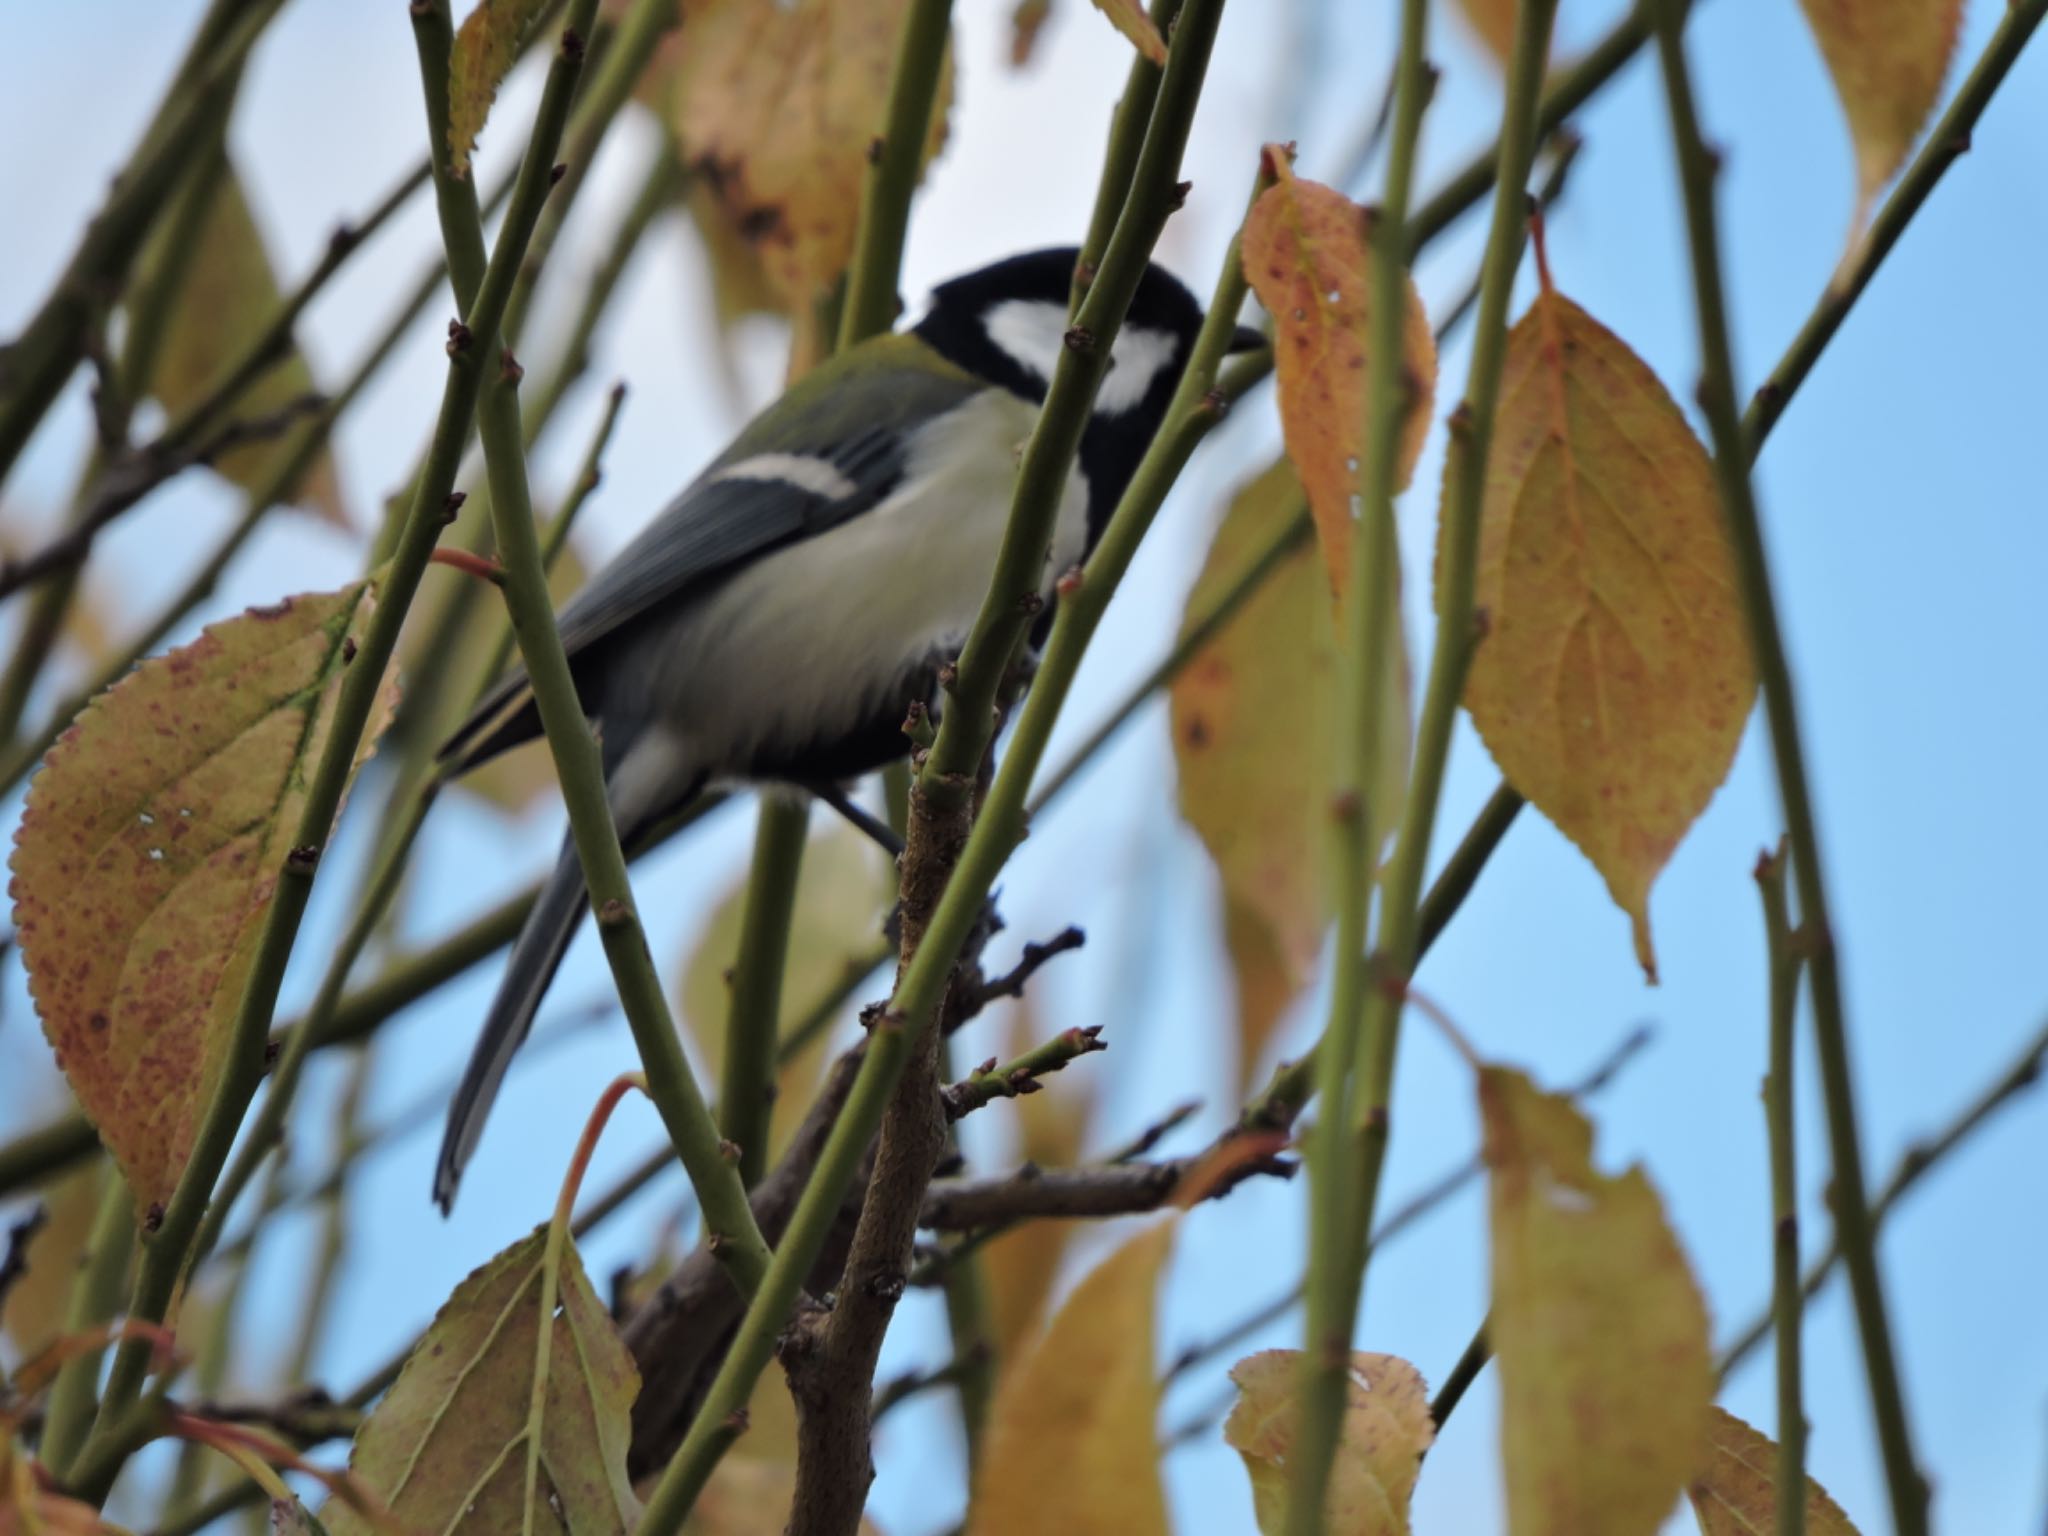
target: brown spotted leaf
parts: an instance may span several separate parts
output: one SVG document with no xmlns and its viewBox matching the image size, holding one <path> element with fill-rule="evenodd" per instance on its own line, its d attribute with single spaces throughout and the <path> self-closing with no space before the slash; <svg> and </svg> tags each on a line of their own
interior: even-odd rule
<svg viewBox="0 0 2048 1536">
<path fill-rule="evenodd" d="M 531 30 L 548 7 L 549 0 L 480 0 L 458 29 L 450 56 L 448 135 L 453 167 L 458 174 L 467 174 L 471 153 L 504 78 L 510 72 Z"/>
<path fill-rule="evenodd" d="M 1287 450 L 1307 488 L 1333 589 L 1342 592 L 1348 580 L 1358 459 L 1364 451 L 1371 280 L 1362 209 L 1335 189 L 1293 176 L 1285 151 L 1270 146 L 1266 154 L 1279 179 L 1254 204 L 1241 241 L 1243 269 L 1259 300 L 1274 318 L 1278 397 Z M 1415 390 L 1400 434 L 1396 488 L 1406 486 L 1426 436 L 1437 371 L 1434 341 L 1412 278 L 1405 283 L 1404 364 Z"/>
<path fill-rule="evenodd" d="M 205 397 L 263 332 L 280 304 L 279 282 L 240 178 L 231 164 L 218 176 L 195 249 L 188 258 L 176 303 L 172 304 L 149 390 L 172 417 Z M 295 347 L 239 395 L 226 414 L 229 420 L 249 421 L 274 414 L 315 390 L 314 378 L 304 357 Z M 232 450 L 213 461 L 214 470 L 244 490 L 255 487 L 296 450 L 297 428 Z M 323 448 L 299 482 L 293 499 L 340 528 L 350 525 L 332 456 Z"/>
<path fill-rule="evenodd" d="M 1332 798 L 1337 750 L 1337 622 L 1323 563 L 1305 539 L 1238 609 L 1229 622 L 1174 679 L 1170 693 L 1173 742 L 1179 767 L 1181 812 L 1207 846 L 1222 879 L 1225 934 L 1238 988 L 1240 1084 L 1248 1082 L 1279 1018 L 1312 977 L 1331 915 Z M 1237 586 L 1260 552 L 1301 515 L 1303 492 L 1292 465 L 1283 457 L 1240 491 L 1218 529 L 1188 603 L 1183 631 Z M 1388 828 L 1403 795 L 1409 736 L 1407 664 L 1400 653 L 1382 691 L 1386 707 L 1375 787 L 1381 801 L 1377 824 Z"/>
<path fill-rule="evenodd" d="M 1353 1352 L 1341 1436 L 1325 1499 L 1324 1536 L 1408 1536 L 1409 1506 L 1422 1459 L 1435 1437 L 1425 1382 L 1409 1361 L 1387 1354 Z M 1252 1482 L 1255 1510 L 1261 1536 L 1280 1536 L 1285 1527 L 1291 1450 L 1299 1431 L 1297 1388 L 1303 1354 L 1294 1350 L 1267 1350 L 1239 1360 L 1229 1372 L 1240 1393 L 1223 1428 L 1224 1439 L 1241 1454 Z"/>
<path fill-rule="evenodd" d="M 792 312 L 806 311 L 842 277 L 851 259 L 870 146 L 884 126 L 890 81 L 907 0 L 704 0 L 689 7 L 674 90 L 679 145 L 685 160 L 715 195 Z M 950 91 L 950 61 L 936 99 L 926 149 L 927 160 L 943 141 Z"/>
<path fill-rule="evenodd" d="M 1154 64 L 1164 66 L 1167 56 L 1166 42 L 1140 0 L 1093 0 L 1096 6 L 1138 51 Z"/>
<path fill-rule="evenodd" d="M 1800 0 L 1844 107 L 1856 154 L 1858 181 L 1856 227 L 1860 229 L 1874 196 L 1899 168 L 1937 103 L 1958 36 L 1964 0 Z"/>
<path fill-rule="evenodd" d="M 1155 1440 L 1159 1393 L 1154 1356 L 1156 1291 L 1176 1225 L 1171 1220 L 1148 1228 L 1129 1240 L 1080 1282 L 1032 1349 L 1006 1367 L 992 1406 L 978 1480 L 965 1528 L 968 1536 L 1165 1536 L 1168 1526 Z M 1020 1491 L 1017 1468 L 1057 1468 L 1057 1475 L 1035 1477 Z"/>
<path fill-rule="evenodd" d="M 625 1470 L 631 1407 L 640 1385 L 637 1373 L 572 1244 L 564 1244 L 544 1382 L 535 1388 L 548 1230 L 542 1226 L 462 1281 L 410 1355 L 398 1379 L 356 1434 L 349 1465 L 357 1480 L 389 1507 L 401 1526 L 416 1531 L 561 1531 L 573 1536 L 626 1536 L 641 1513 Z M 320 1513 L 332 1536 L 356 1536 L 373 1528 L 339 1500 L 330 1500 Z"/>
<path fill-rule="evenodd" d="M 1714 1381 L 1704 1303 L 1656 1193 L 1639 1167 L 1611 1177 L 1591 1165 L 1592 1127 L 1567 1098 L 1541 1093 L 1519 1072 L 1491 1066 L 1480 1071 L 1479 1096 L 1489 1174 L 1493 1301 L 1489 1330 L 1500 1373 L 1502 1450 L 1511 1536 L 1653 1536 L 1705 1459 Z"/>
<path fill-rule="evenodd" d="M 1490 622 L 1472 665 L 1464 698 L 1474 723 L 1509 781 L 1589 856 L 1632 924 L 1637 957 L 1651 980 L 1656 974 L 1648 914 L 1650 884 L 1727 774 L 1755 697 L 1756 683 L 1710 461 L 1667 392 L 1625 343 L 1547 285 L 1510 334 L 1483 500 L 1475 600 Z M 1446 506 L 1454 496 L 1455 454 L 1445 484 Z"/>
<path fill-rule="evenodd" d="M 1703 1536 L 1766 1536 L 1776 1529 L 1776 1445 L 1770 1438 L 1717 1406 L 1710 1414 L 1711 1456 L 1703 1469 L 1687 1489 Z M 1805 1528 L 1808 1536 L 1857 1536 L 1854 1526 L 1821 1486 L 1809 1478 L 1806 1485 Z"/>
<path fill-rule="evenodd" d="M 127 1178 L 139 1212 L 170 1198 L 214 1088 L 265 914 L 299 825 L 313 768 L 325 751 L 346 666 L 374 609 L 374 588 L 359 582 L 337 592 L 298 596 L 211 626 L 193 643 L 146 662 L 87 707 L 47 755 L 30 789 L 11 861 L 14 918 L 33 997 L 61 1069 Z M 356 760 L 367 756 L 395 704 L 396 684 L 388 679 Z"/>
</svg>

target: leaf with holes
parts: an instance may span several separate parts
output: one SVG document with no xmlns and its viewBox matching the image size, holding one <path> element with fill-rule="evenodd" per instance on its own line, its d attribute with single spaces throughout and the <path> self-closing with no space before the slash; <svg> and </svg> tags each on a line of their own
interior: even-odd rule
<svg viewBox="0 0 2048 1536">
<path fill-rule="evenodd" d="M 174 258 L 186 264 L 175 304 L 171 305 L 149 391 L 172 417 L 204 398 L 269 325 L 281 299 L 276 273 L 239 176 L 231 163 L 218 175 L 194 248 Z M 293 345 L 231 402 L 224 420 L 245 422 L 279 413 L 316 390 L 307 358 Z M 296 454 L 307 424 L 298 423 L 277 437 L 231 449 L 212 462 L 213 469 L 238 487 L 251 490 L 275 472 L 283 460 Z M 340 528 L 351 526 L 333 458 L 324 447 L 297 483 L 292 499 Z"/>
<path fill-rule="evenodd" d="M 1168 1526 L 1154 1430 L 1160 1398 L 1154 1358 L 1156 1291 L 1178 1218 L 1149 1227 L 1127 1242 L 1080 1282 L 1032 1349 L 1005 1369 L 990 1417 L 965 1536 L 1165 1536 Z M 1035 1478 L 1020 1491 L 1017 1468 L 1056 1467 L 1059 1475 Z"/>
<path fill-rule="evenodd" d="M 1341 592 L 1348 581 L 1358 458 L 1364 451 L 1371 278 L 1363 209 L 1333 188 L 1294 177 L 1285 150 L 1269 145 L 1265 155 L 1278 179 L 1253 205 L 1242 239 L 1242 262 L 1248 282 L 1275 322 L 1277 388 L 1286 447 L 1306 487 L 1334 590 Z M 1437 371 L 1434 340 L 1413 281 L 1405 278 L 1404 369 L 1413 390 L 1400 435 L 1396 489 L 1406 486 L 1426 436 Z"/>
<path fill-rule="evenodd" d="M 453 41 L 449 69 L 448 139 L 453 168 L 458 175 L 467 175 L 472 151 L 504 78 L 509 74 L 527 38 L 548 7 L 549 0 L 482 0 L 463 22 Z"/>
<path fill-rule="evenodd" d="M 413 1350 L 395 1384 L 358 1430 L 349 1469 L 408 1529 L 506 1531 L 543 1527 L 577 1536 L 622 1536 L 634 1528 L 641 1512 L 625 1471 L 631 1409 L 639 1377 L 572 1244 L 564 1247 L 544 1380 L 537 1376 L 548 1229 L 544 1225 L 463 1280 Z M 336 1499 L 320 1513 L 332 1536 L 357 1536 L 373 1527 Z"/>
<path fill-rule="evenodd" d="M 678 139 L 684 160 L 712 191 L 793 314 L 808 311 L 839 280 L 850 264 L 870 148 L 884 124 L 891 77 L 907 0 L 801 0 L 783 6 L 760 0 L 712 0 L 690 8 L 673 90 Z M 942 75 L 924 154 L 928 160 L 942 143 L 950 93 L 950 61 Z"/>
<path fill-rule="evenodd" d="M 1956 45 L 1964 0 L 1800 0 L 1841 100 L 1856 151 L 1858 189 L 1855 227 L 1860 229 L 1875 195 L 1900 167 L 1936 104 Z"/>
<path fill-rule="evenodd" d="M 344 677 L 375 606 L 374 587 L 359 582 L 337 592 L 294 597 L 211 626 L 193 643 L 146 662 L 87 707 L 48 753 L 29 791 L 11 863 L 15 921 L 32 994 L 61 1069 L 121 1168 L 141 1212 L 170 1198 L 214 1090 L 264 918 L 299 829 L 313 768 L 325 752 Z M 367 757 L 396 703 L 396 681 L 388 675 L 355 762 Z"/>
<path fill-rule="evenodd" d="M 1140 0 L 1094 0 L 1097 9 L 1105 15 L 1116 29 L 1150 62 L 1163 67 L 1167 58 L 1167 44 Z"/>
<path fill-rule="evenodd" d="M 1329 1478 L 1322 1529 L 1326 1536 L 1408 1536 L 1410 1503 L 1422 1460 L 1434 1437 L 1426 1385 L 1411 1363 L 1390 1354 L 1353 1352 L 1338 1450 Z M 1290 1454 L 1300 1425 L 1297 1391 L 1303 1353 L 1295 1350 L 1267 1350 L 1239 1360 L 1228 1374 L 1240 1393 L 1223 1427 L 1224 1440 L 1241 1454 L 1252 1483 L 1256 1515 L 1262 1536 L 1280 1536 L 1286 1525 Z"/>
<path fill-rule="evenodd" d="M 1592 1127 L 1567 1098 L 1541 1093 L 1519 1072 L 1488 1066 L 1479 1075 L 1479 1098 L 1489 1174 L 1493 1298 L 1489 1332 L 1500 1370 L 1501 1444 L 1512 1536 L 1652 1536 L 1705 1458 L 1714 1380 L 1703 1299 L 1655 1192 L 1639 1167 L 1615 1178 L 1592 1167 Z"/>
<path fill-rule="evenodd" d="M 825 832 L 810 839 L 804 849 L 781 990 L 777 1035 L 783 1038 L 854 980 L 874 969 L 894 888 L 887 862 L 872 842 L 849 826 L 836 822 Z M 679 1009 L 715 1081 L 722 1063 L 731 1002 L 729 973 L 737 957 L 749 880 L 743 867 L 730 882 L 684 962 Z M 779 1066 L 771 1142 L 775 1150 L 804 1114 L 827 1059 L 828 1035 L 822 1032 L 806 1048 Z"/>
<path fill-rule="evenodd" d="M 1687 1489 L 1703 1536 L 1753 1536 L 1775 1529 L 1777 1505 L 1776 1445 L 1770 1438 L 1717 1406 L 1710 1414 L 1711 1456 Z M 1809 1478 L 1806 1483 L 1805 1528 L 1809 1536 L 1857 1536 L 1854 1526 L 1821 1486 Z"/>
<path fill-rule="evenodd" d="M 1180 809 L 1210 852 L 1222 881 L 1225 937 L 1238 992 L 1240 1084 L 1248 1082 L 1280 1017 L 1312 978 L 1331 915 L 1332 798 L 1336 748 L 1337 623 L 1322 562 L 1304 538 L 1178 675 L 1170 688 L 1172 732 L 1180 780 Z M 1184 631 L 1241 582 L 1260 552 L 1301 515 L 1304 492 L 1291 464 L 1284 457 L 1240 490 L 1218 529 L 1187 605 Z M 1399 648 L 1382 689 L 1385 711 L 1376 781 L 1379 826 L 1388 827 L 1404 792 L 1409 735 L 1407 663 Z"/>
<path fill-rule="evenodd" d="M 1622 341 L 1549 285 L 1547 270 L 1539 298 L 1509 335 L 1482 506 L 1475 596 L 1489 626 L 1473 660 L 1464 698 L 1474 723 L 1509 781 L 1588 855 L 1631 920 L 1637 957 L 1651 980 L 1657 975 L 1648 914 L 1649 886 L 1727 774 L 1757 692 L 1733 568 L 1709 458 L 1660 382 Z M 1458 456 L 1450 456 L 1443 502 L 1454 504 Z"/>
</svg>

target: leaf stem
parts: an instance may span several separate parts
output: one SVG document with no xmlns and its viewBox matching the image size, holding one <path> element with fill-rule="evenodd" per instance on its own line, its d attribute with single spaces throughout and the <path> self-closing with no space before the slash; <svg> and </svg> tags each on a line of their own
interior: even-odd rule
<svg viewBox="0 0 2048 1536">
<path fill-rule="evenodd" d="M 731 974 L 729 1006 L 718 1103 L 718 1128 L 738 1149 L 739 1178 L 750 1189 L 766 1173 L 783 983 L 811 807 L 808 798 L 770 792 L 760 795 L 752 865 L 743 905 L 737 954 Z"/>
<path fill-rule="evenodd" d="M 1801 958 L 1788 913 L 1787 856 L 1782 843 L 1776 852 L 1759 858 L 1755 873 L 1764 915 L 1768 958 L 1768 1070 L 1764 1091 L 1770 1166 L 1773 1269 L 1773 1309 L 1777 1364 L 1776 1536 L 1803 1536 L 1805 1525 L 1805 1447 L 1807 1428 L 1803 1407 L 1801 1340 L 1803 1302 L 1799 1292 L 1799 1250 L 1795 1127 L 1794 1044 Z"/>
<path fill-rule="evenodd" d="M 513 279 L 549 187 L 550 171 L 581 62 L 580 38 L 594 16 L 596 0 L 573 0 L 571 25 L 549 71 L 536 121 L 492 259 L 467 317 L 451 331 L 450 362 L 432 445 L 393 558 L 383 574 L 380 602 L 341 685 L 326 747 L 308 782 L 303 810 L 261 927 L 212 1098 L 204 1113 L 189 1160 L 156 1231 L 147 1235 L 129 1316 L 161 1323 L 173 1305 L 207 1203 L 262 1074 L 264 1044 L 289 955 L 366 726 L 408 609 L 442 526 L 442 518 Z M 129 1341 L 117 1353 L 94 1429 L 94 1442 L 114 1433 L 134 1403 L 149 1365 L 149 1344 Z M 109 1456 L 105 1480 L 110 1482 L 121 1462 Z M 83 1491 L 96 1502 L 105 1497 L 104 1485 Z"/>
<path fill-rule="evenodd" d="M 1816 1043 L 1829 1128 L 1836 1226 L 1849 1276 L 1895 1528 L 1903 1536 L 1925 1536 L 1928 1489 L 1916 1464 L 1878 1265 L 1864 1172 L 1837 954 L 1799 726 L 1793 679 L 1785 653 L 1738 411 L 1719 260 L 1712 158 L 1700 135 L 1682 37 L 1683 10 L 1679 0 L 1657 0 L 1656 33 L 1685 209 L 1702 357 L 1701 403 L 1709 424 L 1724 511 L 1762 690 L 1786 821 L 1814 1008 Z"/>
</svg>

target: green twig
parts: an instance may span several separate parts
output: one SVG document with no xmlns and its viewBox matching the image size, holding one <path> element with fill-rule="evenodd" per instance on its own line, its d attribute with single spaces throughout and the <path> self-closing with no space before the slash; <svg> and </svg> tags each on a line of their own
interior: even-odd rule
<svg viewBox="0 0 2048 1536">
<path fill-rule="evenodd" d="M 1113 113 L 1103 167 L 1074 274 L 1069 309 L 1076 316 L 1100 268 L 1128 198 L 1163 77 L 1163 69 L 1138 50 L 1133 55 L 1123 92 Z M 1149 14 L 1162 36 L 1170 36 L 1184 0 L 1155 0 Z"/>
<path fill-rule="evenodd" d="M 1371 289 L 1362 448 L 1351 466 L 1359 520 L 1347 524 L 1349 565 L 1336 704 L 1336 749 L 1329 814 L 1334 824 L 1335 958 L 1327 1017 L 1314 1071 L 1321 1110 L 1309 1135 L 1310 1219 L 1299 1429 L 1289 1460 L 1286 1530 L 1290 1536 L 1314 1536 L 1323 1528 L 1326 1489 L 1340 1434 L 1351 1374 L 1351 1349 L 1376 1189 L 1361 1182 L 1366 1170 L 1350 1151 L 1354 1069 L 1362 1043 L 1369 1054 L 1358 1102 L 1380 1091 L 1366 999 L 1371 963 L 1366 949 L 1383 829 L 1392 819 L 1376 784 L 1386 706 L 1384 691 L 1399 633 L 1398 551 L 1393 509 L 1401 427 L 1414 403 L 1419 381 L 1405 381 L 1406 231 L 1417 144 L 1433 81 L 1425 57 L 1429 13 L 1425 0 L 1403 0 L 1393 86 L 1392 140 L 1384 201 L 1368 231 Z"/>
<path fill-rule="evenodd" d="M 305 803 L 259 934 L 213 1096 L 202 1117 L 190 1158 L 156 1231 L 148 1235 L 129 1315 L 162 1322 L 186 1270 L 191 1244 L 262 1071 L 265 1039 L 294 939 L 362 737 L 411 600 L 435 543 L 512 281 L 548 190 L 550 171 L 582 56 L 577 34 L 586 31 L 597 0 L 578 0 L 571 12 L 583 25 L 567 30 L 548 75 L 532 136 L 491 261 L 466 319 L 451 328 L 447 379 L 426 469 L 417 484 L 396 552 L 383 573 L 379 604 L 339 691 L 326 746 L 306 785 Z M 147 1369 L 150 1345 L 131 1341 L 118 1350 L 93 1434 L 108 1437 L 129 1412 Z M 109 1455 L 103 1477 L 109 1483 L 121 1463 Z M 104 1481 L 85 1490 L 103 1499 Z"/>
<path fill-rule="evenodd" d="M 730 977 L 730 995 L 718 1104 L 718 1128 L 737 1149 L 740 1181 L 750 1189 L 766 1173 L 777 1058 L 777 1033 L 784 978 L 809 819 L 809 799 L 765 792 L 760 798 L 752 865 L 743 905 L 738 948 Z"/>
<path fill-rule="evenodd" d="M 1431 1422 L 1440 1431 L 1473 1383 L 1483 1371 L 1491 1356 L 1490 1317 L 1481 1323 L 1453 1368 L 1445 1377 L 1430 1405 Z"/>
<path fill-rule="evenodd" d="M 841 350 L 892 327 L 899 307 L 898 282 L 910 202 L 920 176 L 950 34 L 951 0 L 912 0 L 904 9 L 900 40 L 894 57 L 886 115 L 880 136 L 871 147 L 855 245 L 840 316 L 837 345 Z"/>
<path fill-rule="evenodd" d="M 1172 479 L 1214 417 L 1198 405 L 1228 342 L 1244 286 L 1232 260 L 1221 305 L 1211 311 L 1172 408 L 1076 588 L 1065 601 L 1009 753 L 931 921 L 871 1039 L 856 1082 L 698 1415 L 652 1494 L 642 1526 L 643 1536 L 673 1536 L 732 1436 L 732 1417 L 748 1398 L 890 1099 L 913 1046 L 932 1022 L 956 956 L 1007 853 L 1015 845 L 1026 788 L 1085 641 Z M 1030 616 L 1024 598 L 1037 596 L 1052 518 L 1115 332 L 1172 206 L 1179 162 L 1220 17 L 1223 0 L 1190 0 L 1181 15 L 1128 204 L 1078 321 L 1093 347 L 1064 351 L 1023 464 L 997 572 L 958 669 L 953 701 L 921 775 L 913 819 L 964 798 L 991 736 L 996 691 Z"/>
<path fill-rule="evenodd" d="M 1738 409 L 1720 273 L 1712 156 L 1701 138 L 1682 39 L 1683 7 L 1679 0 L 1657 0 L 1656 32 L 1684 200 L 1702 358 L 1700 400 L 1709 424 L 1721 499 L 1769 725 L 1799 902 L 1801 930 L 1814 1005 L 1815 1034 L 1829 1129 L 1837 1233 L 1849 1277 L 1895 1528 L 1903 1536 L 1925 1536 L 1928 1490 L 1916 1463 L 1877 1261 L 1865 1179 L 1837 954 L 1799 725 L 1793 680 L 1784 649 Z"/>
<path fill-rule="evenodd" d="M 946 1089 L 942 1095 L 948 1120 L 959 1119 L 998 1098 L 1014 1098 L 1043 1090 L 1042 1077 L 1058 1072 L 1082 1056 L 1108 1049 L 1108 1043 L 1101 1039 L 1102 1026 L 1070 1028 L 1008 1062 L 998 1063 L 993 1057 Z"/>
<path fill-rule="evenodd" d="M 99 1206 L 67 1298 L 63 1332 L 71 1337 L 108 1323 L 118 1309 L 127 1279 L 134 1238 L 133 1202 L 126 1182 L 111 1161 L 102 1168 Z M 51 1391 L 39 1448 L 40 1460 L 62 1480 L 83 1443 L 95 1412 L 102 1351 L 82 1352 L 63 1363 Z"/>
<path fill-rule="evenodd" d="M 1773 1267 L 1773 1308 L 1777 1363 L 1776 1536 L 1803 1536 L 1805 1521 L 1805 1446 L 1807 1427 L 1803 1408 L 1801 1337 L 1803 1303 L 1799 1291 L 1799 1250 L 1795 1132 L 1794 1041 L 1801 956 L 1788 913 L 1786 854 L 1782 843 L 1776 852 L 1760 858 L 1754 871 L 1764 913 L 1768 962 L 1768 1068 L 1764 1096 L 1770 1164 Z"/>
</svg>

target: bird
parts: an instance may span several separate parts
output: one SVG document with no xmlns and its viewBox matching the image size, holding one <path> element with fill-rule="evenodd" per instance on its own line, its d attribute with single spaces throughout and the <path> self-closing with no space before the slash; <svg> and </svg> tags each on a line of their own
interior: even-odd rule
<svg viewBox="0 0 2048 1536">
<path fill-rule="evenodd" d="M 760 415 L 558 612 L 558 627 L 583 708 L 599 737 L 611 813 L 626 844 L 717 783 L 785 784 L 808 790 L 876 832 L 839 787 L 908 753 L 903 723 L 913 700 L 937 712 L 940 669 L 955 658 L 988 591 L 1021 462 L 1070 328 L 1069 295 L 1080 252 L 1057 247 L 1017 254 L 939 284 L 916 324 L 848 347 L 798 380 Z M 1203 321 L 1202 306 L 1176 277 L 1152 263 L 1136 286 L 1061 497 L 1041 595 L 1052 604 L 1058 577 L 1092 550 L 1164 416 Z M 448 1213 L 495 1095 L 589 904 L 574 842 L 567 840 L 520 932 L 449 1111 L 432 1193 Z M 443 775 L 453 778 L 542 731 L 526 673 L 517 668 L 495 684 L 437 754 Z M 1238 325 L 1230 350 L 1265 346 L 1263 332 Z"/>
</svg>

